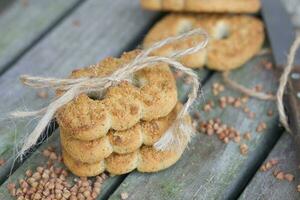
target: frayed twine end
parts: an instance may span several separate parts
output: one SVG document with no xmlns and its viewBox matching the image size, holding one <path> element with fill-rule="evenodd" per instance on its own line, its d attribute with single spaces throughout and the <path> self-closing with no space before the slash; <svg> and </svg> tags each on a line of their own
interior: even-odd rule
<svg viewBox="0 0 300 200">
<path fill-rule="evenodd" d="M 154 148 L 159 151 L 173 150 L 177 150 L 180 151 L 184 148 L 187 143 L 189 143 L 192 137 L 195 133 L 195 129 L 193 127 L 189 117 L 185 116 L 186 117 L 177 119 L 160 139 L 161 140 L 157 141 L 154 145 Z"/>
</svg>

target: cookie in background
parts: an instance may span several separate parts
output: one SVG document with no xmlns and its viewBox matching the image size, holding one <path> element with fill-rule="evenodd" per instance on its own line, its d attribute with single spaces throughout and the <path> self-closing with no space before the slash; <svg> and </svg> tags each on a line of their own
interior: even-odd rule
<svg viewBox="0 0 300 200">
<path fill-rule="evenodd" d="M 188 67 L 193 68 L 199 68 L 206 66 L 207 68 L 219 71 L 226 71 L 240 67 L 250 59 L 260 50 L 265 38 L 263 23 L 257 18 L 249 15 L 209 14 L 169 14 L 155 24 L 146 36 L 143 43 L 143 47 L 147 48 L 156 42 L 171 36 L 176 36 L 193 29 L 200 28 L 206 31 L 209 35 L 210 39 L 208 45 L 205 49 L 193 54 L 182 57 L 179 61 Z M 188 40 L 181 40 L 171 44 L 166 45 L 154 52 L 154 55 L 165 56 L 181 49 L 188 48 L 204 39 L 199 36 L 188 38 Z"/>
<path fill-rule="evenodd" d="M 261 5 L 259 0 L 141 0 L 141 6 L 145 9 L 160 11 L 187 12 L 196 12 L 203 13 L 207 12 L 212 13 L 257 13 L 260 9 Z"/>
</svg>

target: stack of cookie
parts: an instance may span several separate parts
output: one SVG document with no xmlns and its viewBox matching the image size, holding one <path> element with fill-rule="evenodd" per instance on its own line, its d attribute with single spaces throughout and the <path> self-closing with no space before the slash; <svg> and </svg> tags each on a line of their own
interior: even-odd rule
<svg viewBox="0 0 300 200">
<path fill-rule="evenodd" d="M 176 12 L 181 12 L 180 14 L 174 13 L 168 14 L 155 25 L 146 36 L 143 44 L 144 48 L 147 48 L 156 42 L 165 38 L 178 35 L 196 28 L 202 28 L 209 34 L 210 40 L 206 50 L 197 53 L 182 57 L 180 61 L 187 66 L 193 68 L 200 68 L 204 66 L 212 70 L 225 71 L 234 69 L 240 67 L 250 59 L 260 50 L 264 40 L 264 30 L 263 23 L 258 18 L 246 14 L 255 13 L 260 9 L 260 0 L 168 0 L 141 0 L 141 4 L 143 8 L 153 10 L 164 10 Z M 193 46 L 196 43 L 203 39 L 200 36 L 192 38 L 165 46 L 155 52 L 155 55 L 165 56 L 177 50 Z M 189 13 L 181 13 L 184 12 L 193 12 L 193 14 Z"/>
<path fill-rule="evenodd" d="M 164 151 L 157 151 L 152 145 L 159 140 L 174 121 L 182 106 L 177 100 L 177 91 L 174 77 L 169 67 L 165 64 L 158 64 L 138 71 L 132 78 L 130 82 L 126 81 L 122 82 L 116 86 L 111 86 L 101 98 L 96 94 L 82 94 L 59 110 L 57 114 L 57 120 L 59 124 L 63 157 L 64 163 L 75 175 L 82 176 L 94 176 L 99 174 L 106 170 L 115 175 L 127 173 L 135 169 L 144 172 L 154 172 L 167 168 L 176 162 L 182 154 L 187 144 L 183 138 L 180 146 Z M 123 54 L 119 59 L 110 57 L 95 65 L 81 69 L 72 72 L 71 78 L 88 77 L 96 77 L 107 76 L 137 56 L 139 52 L 138 50 Z M 187 120 L 190 124 L 190 119 L 187 117 Z"/>
</svg>

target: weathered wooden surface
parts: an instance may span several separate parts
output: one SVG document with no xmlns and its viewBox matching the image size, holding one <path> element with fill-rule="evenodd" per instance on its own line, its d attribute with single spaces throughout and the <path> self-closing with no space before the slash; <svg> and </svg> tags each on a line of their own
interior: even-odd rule
<svg viewBox="0 0 300 200">
<path fill-rule="evenodd" d="M 267 161 L 271 159 L 278 159 L 279 163 L 267 172 L 258 171 L 247 187 L 239 199 L 244 200 L 254 200 L 252 199 L 261 200 L 265 200 L 269 199 L 276 200 L 293 200 L 300 199 L 300 194 L 297 190 L 297 185 L 300 184 L 299 153 L 298 155 L 295 148 L 295 144 L 292 140 L 292 137 L 286 133 L 284 133 L 266 160 Z M 293 174 L 295 176 L 295 180 L 291 182 L 284 180 L 279 180 L 274 177 L 273 173 L 276 169 L 284 172 Z"/>
<path fill-rule="evenodd" d="M 49 102 L 51 98 L 45 99 L 37 98 L 36 91 L 27 88 L 21 85 L 18 79 L 19 75 L 24 74 L 47 76 L 64 77 L 68 75 L 72 69 L 89 65 L 97 62 L 107 56 L 118 55 L 125 50 L 129 50 L 135 46 L 137 42 L 144 34 L 157 16 L 155 13 L 147 12 L 140 9 L 138 0 L 130 1 L 131 2 L 121 0 L 113 1 L 108 0 L 102 1 L 94 0 L 90 0 L 85 2 L 69 16 L 41 41 L 29 51 L 13 66 L 4 74 L 0 78 L 0 91 L 1 95 L 0 104 L 0 159 L 8 160 L 14 158 L 14 145 L 28 132 L 33 128 L 34 122 L 15 120 L 5 120 L 8 112 L 18 109 L 22 109 L 26 108 L 30 109 L 39 108 Z M 8 161 L 5 165 L 0 168 L 0 183 L 6 175 L 7 177 L 11 162 Z M 73 21 L 77 21 L 76 25 Z"/>
<path fill-rule="evenodd" d="M 265 161 L 266 162 L 271 159 L 278 159 L 279 163 L 277 166 L 266 172 L 262 172 L 258 171 L 245 190 L 239 199 L 251 199 L 264 200 L 266 199 L 279 200 L 283 199 L 288 200 L 300 199 L 300 194 L 297 190 L 297 185 L 300 184 L 299 154 L 297 154 L 295 148 L 295 144 L 292 140 L 291 136 L 286 133 L 284 133 L 279 140 L 274 148 L 269 155 Z M 299 30 L 300 26 L 300 5 L 299 1 L 295 0 L 282 0 L 282 2 L 291 16 L 291 18 L 294 24 L 295 28 Z M 272 175 L 275 169 L 281 170 L 288 173 L 295 175 L 295 180 L 291 182 L 278 180 Z"/>
<path fill-rule="evenodd" d="M 47 1 L 49 0 L 5 0 L 0 2 L 0 41 L 0 74 L 5 68 L 9 68 L 11 64 L 38 40 L 52 28 L 58 22 L 73 9 L 74 9 L 81 0 L 67 0 L 63 1 L 55 0 Z"/>
<path fill-rule="evenodd" d="M 201 133 L 196 136 L 191 143 L 189 148 L 178 163 L 172 167 L 164 171 L 153 174 L 131 173 L 122 183 L 110 199 L 118 199 L 121 192 L 127 192 L 129 195 L 129 199 L 227 199 L 234 199 L 239 195 L 247 182 L 253 175 L 259 166 L 262 159 L 268 152 L 278 137 L 281 130 L 277 125 L 277 118 L 276 114 L 272 117 L 267 116 L 267 110 L 271 109 L 275 110 L 275 103 L 271 101 L 262 101 L 254 99 L 250 99 L 248 103 L 249 109 L 257 114 L 254 120 L 247 118 L 243 111 L 230 107 L 223 110 L 218 107 L 209 113 L 205 113 L 201 112 L 203 119 L 207 120 L 213 117 L 220 117 L 222 121 L 233 126 L 242 133 L 250 130 L 252 138 L 249 142 L 244 141 L 249 147 L 249 156 L 244 156 L 239 153 L 239 145 L 235 143 L 231 142 L 227 145 L 221 142 L 214 136 L 210 137 Z M 235 80 L 249 87 L 253 87 L 257 84 L 262 84 L 265 91 L 271 91 L 275 89 L 277 84 L 273 73 L 264 69 L 261 65 L 262 58 L 255 58 L 244 67 L 232 73 L 231 77 Z M 191 111 L 201 110 L 204 102 L 213 99 L 216 103 L 217 99 L 211 95 L 211 87 L 213 83 L 221 79 L 219 74 L 214 74 L 213 76 L 204 87 L 204 95 L 199 97 L 197 102 Z M 260 134 L 255 131 L 257 126 L 260 121 L 266 122 L 268 128 Z M 227 89 L 222 95 L 238 95 L 237 93 Z"/>
</svg>

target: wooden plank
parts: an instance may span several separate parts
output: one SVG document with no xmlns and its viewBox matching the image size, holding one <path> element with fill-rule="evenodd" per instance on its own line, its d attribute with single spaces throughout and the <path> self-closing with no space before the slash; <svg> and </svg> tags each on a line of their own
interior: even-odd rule
<svg viewBox="0 0 300 200">
<path fill-rule="evenodd" d="M 124 180 L 119 188 L 114 193 L 110 199 L 119 199 L 121 191 L 129 193 L 129 199 L 231 199 L 235 199 L 241 192 L 248 180 L 252 177 L 260 163 L 262 158 L 269 152 L 272 145 L 276 141 L 281 130 L 277 126 L 277 115 L 271 117 L 267 116 L 267 110 L 271 109 L 275 110 L 275 103 L 271 101 L 263 101 L 255 99 L 250 99 L 248 103 L 250 110 L 256 113 L 256 118 L 252 120 L 246 117 L 244 113 L 240 110 L 229 107 L 222 109 L 218 107 L 209 113 L 201 113 L 203 121 L 216 117 L 220 117 L 222 121 L 236 128 L 242 133 L 249 131 L 252 133 L 252 139 L 248 142 L 243 140 L 249 147 L 249 156 L 244 156 L 239 153 L 239 145 L 232 142 L 225 144 L 221 142 L 214 136 L 210 137 L 201 133 L 195 136 L 188 149 L 178 163 L 172 167 L 164 171 L 153 174 L 144 174 L 136 172 L 132 173 Z M 270 57 L 257 57 L 250 62 L 244 67 L 233 72 L 231 76 L 233 79 L 249 87 L 253 87 L 257 84 L 262 84 L 265 91 L 274 91 L 276 87 L 276 79 L 273 73 L 264 69 L 260 61 Z M 204 87 L 204 95 L 199 97 L 192 110 L 193 111 L 201 110 L 205 100 L 211 100 L 217 101 L 216 97 L 212 96 L 211 91 L 212 84 L 221 79 L 220 74 L 214 74 L 213 76 Z M 257 126 L 260 121 L 264 121 L 267 125 L 267 129 L 260 133 L 255 132 Z M 228 89 L 221 94 L 235 96 L 239 94 Z"/>
<path fill-rule="evenodd" d="M 27 49 L 34 45 L 34 43 L 40 39 L 56 24 L 67 14 L 75 8 L 79 4 L 80 0 L 68 0 L 64 1 L 54 0 L 49 1 L 47 0 L 14 1 L 9 0 L 5 0 L 0 3 L 1 10 L 0 11 L 0 50 L 0 72 L 7 68 L 9 68 L 16 58 L 20 57 Z"/>
<path fill-rule="evenodd" d="M 254 199 L 261 200 L 268 199 L 279 200 L 283 199 L 288 200 L 300 199 L 300 194 L 297 190 L 297 185 L 300 184 L 299 153 L 298 155 L 295 148 L 295 144 L 292 139 L 292 138 L 288 133 L 284 133 L 276 145 L 267 158 L 266 161 L 273 159 L 278 159 L 279 163 L 271 169 L 265 172 L 258 171 L 239 199 L 247 200 Z M 274 177 L 273 173 L 276 169 L 284 172 L 293 174 L 295 176 L 295 180 L 291 182 L 284 180 L 279 180 Z"/>
<path fill-rule="evenodd" d="M 39 108 L 49 102 L 51 98 L 45 99 L 37 98 L 36 91 L 27 88 L 21 85 L 18 79 L 19 75 L 24 74 L 47 76 L 64 77 L 68 75 L 72 69 L 95 63 L 108 55 L 118 55 L 125 50 L 133 48 L 144 33 L 150 26 L 157 17 L 156 13 L 141 11 L 138 0 L 130 1 L 117 0 L 113 2 L 109 0 L 102 1 L 94 0 L 89 0 L 82 5 L 34 47 L 20 60 L 0 78 L 0 91 L 1 97 L 0 102 L 0 159 L 8 160 L 5 166 L 0 167 L 0 183 L 7 174 L 11 165 L 11 161 L 14 157 L 14 146 L 22 137 L 26 137 L 25 133 L 33 129 L 34 122 L 27 124 L 29 120 L 4 120 L 8 112 L 19 109 L 29 108 L 27 109 Z M 78 24 L 74 25 L 74 20 L 78 20 Z M 52 97 L 52 93 L 48 94 Z"/>
</svg>

